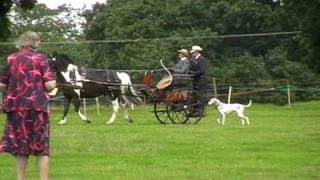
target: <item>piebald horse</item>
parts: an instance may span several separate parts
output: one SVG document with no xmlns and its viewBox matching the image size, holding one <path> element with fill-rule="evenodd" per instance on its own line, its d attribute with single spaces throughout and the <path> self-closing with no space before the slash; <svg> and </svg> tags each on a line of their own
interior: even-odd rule
<svg viewBox="0 0 320 180">
<path fill-rule="evenodd" d="M 62 92 L 64 97 L 64 111 L 62 119 L 60 120 L 58 124 L 65 124 L 67 121 L 67 116 L 71 102 L 74 104 L 75 110 L 83 121 L 89 123 L 92 121 L 80 111 L 80 98 L 92 98 L 102 96 L 110 96 L 112 99 L 113 112 L 106 124 L 112 124 L 115 120 L 121 104 L 124 109 L 124 116 L 127 121 L 131 123 L 133 122 L 128 112 L 129 108 L 133 108 L 134 105 L 142 103 L 142 100 L 138 96 L 134 88 L 133 88 L 130 76 L 124 72 L 118 72 L 111 70 L 85 70 L 75 65 L 71 59 L 67 55 L 54 53 L 49 62 L 51 68 L 53 72 L 56 72 L 58 82 L 58 86 Z"/>
</svg>

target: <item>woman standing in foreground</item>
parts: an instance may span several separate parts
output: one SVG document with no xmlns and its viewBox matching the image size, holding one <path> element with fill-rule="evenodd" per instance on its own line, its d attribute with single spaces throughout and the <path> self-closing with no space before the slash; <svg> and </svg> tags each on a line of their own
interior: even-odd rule
<svg viewBox="0 0 320 180">
<path fill-rule="evenodd" d="M 17 180 L 24 180 L 25 178 L 27 163 L 29 155 L 33 155 L 37 156 L 40 180 L 47 180 L 49 167 L 49 112 L 48 105 L 49 99 L 48 92 L 55 88 L 56 83 L 52 78 L 52 73 L 49 67 L 48 61 L 43 54 L 36 52 L 35 49 L 39 46 L 40 38 L 36 32 L 27 31 L 20 36 L 17 45 L 19 52 L 8 56 L 5 62 L 4 68 L 0 71 L 0 88 L 5 94 L 3 101 L 3 110 L 6 114 L 7 118 L 4 131 L 4 135 L 0 142 L 0 152 L 6 152 L 12 154 L 16 159 L 16 166 Z"/>
</svg>

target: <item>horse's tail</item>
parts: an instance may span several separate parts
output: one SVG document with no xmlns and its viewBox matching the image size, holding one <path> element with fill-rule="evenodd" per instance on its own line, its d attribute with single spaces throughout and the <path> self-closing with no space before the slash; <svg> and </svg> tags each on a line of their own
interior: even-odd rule
<svg viewBox="0 0 320 180">
<path fill-rule="evenodd" d="M 120 88 L 122 92 L 122 99 L 128 104 L 132 106 L 133 105 L 138 105 L 143 104 L 143 101 L 139 96 L 133 86 L 129 75 L 127 73 L 121 72 L 122 73 L 118 73 L 118 77 L 119 77 L 121 81 L 121 85 L 122 85 Z"/>
<path fill-rule="evenodd" d="M 245 105 L 243 106 L 247 108 L 250 107 L 252 105 L 252 101 L 251 99 L 247 105 Z"/>
<path fill-rule="evenodd" d="M 134 85 L 130 85 L 129 89 L 130 91 L 130 96 L 128 96 L 129 98 L 134 104 L 139 105 L 143 104 L 144 103 L 143 101 L 137 93 L 134 87 L 132 86 Z"/>
</svg>

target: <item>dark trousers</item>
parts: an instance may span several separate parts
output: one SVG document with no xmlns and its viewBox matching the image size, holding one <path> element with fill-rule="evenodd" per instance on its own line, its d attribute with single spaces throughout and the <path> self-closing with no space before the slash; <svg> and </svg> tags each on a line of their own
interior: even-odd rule
<svg viewBox="0 0 320 180">
<path fill-rule="evenodd" d="M 203 113 L 205 107 L 207 103 L 207 95 L 208 89 L 206 85 L 202 85 L 202 86 L 195 84 L 194 83 L 193 89 L 200 94 L 201 97 L 200 104 L 195 106 L 193 112 L 195 114 L 203 115 L 204 111 Z"/>
</svg>

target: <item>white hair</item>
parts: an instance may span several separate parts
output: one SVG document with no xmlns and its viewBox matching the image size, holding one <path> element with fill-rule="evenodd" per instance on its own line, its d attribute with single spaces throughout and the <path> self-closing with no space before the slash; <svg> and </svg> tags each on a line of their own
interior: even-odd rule
<svg viewBox="0 0 320 180">
<path fill-rule="evenodd" d="M 25 32 L 19 36 L 18 40 L 16 44 L 16 47 L 21 48 L 28 47 L 37 48 L 39 46 L 40 40 L 40 36 L 35 32 L 31 31 L 27 31 Z"/>
</svg>

